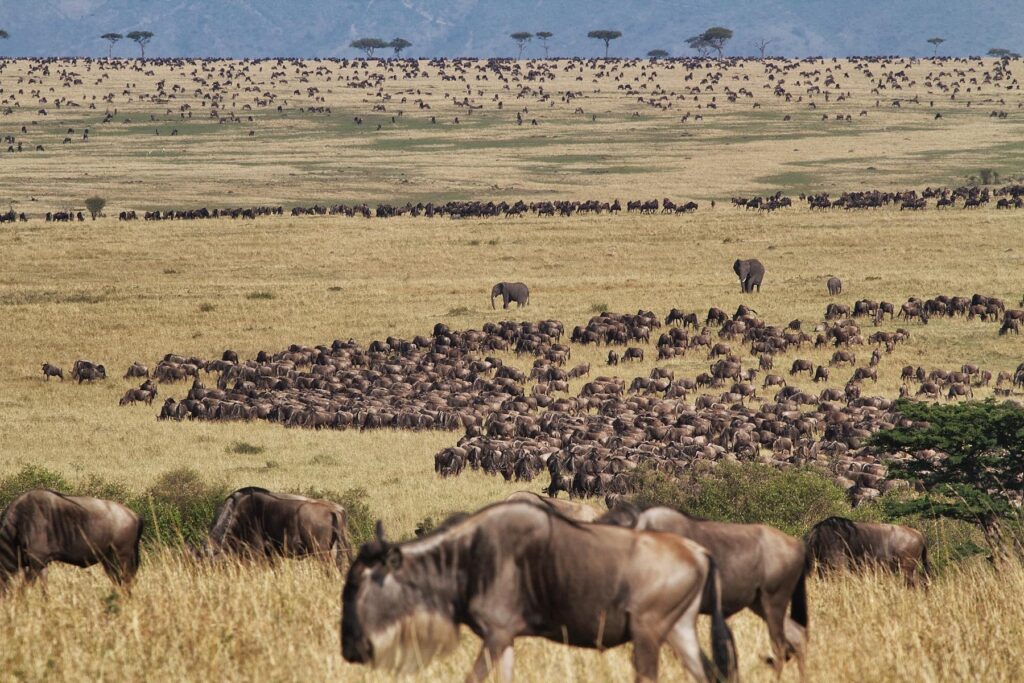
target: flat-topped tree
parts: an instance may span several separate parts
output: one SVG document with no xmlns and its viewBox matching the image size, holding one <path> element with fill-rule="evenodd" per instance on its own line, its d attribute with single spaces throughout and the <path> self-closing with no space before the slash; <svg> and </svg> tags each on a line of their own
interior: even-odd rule
<svg viewBox="0 0 1024 683">
<path fill-rule="evenodd" d="M 702 34 L 690 37 L 686 41 L 688 47 L 697 51 L 700 58 L 704 58 L 707 57 L 711 49 L 711 47 Z"/>
<path fill-rule="evenodd" d="M 658 59 L 665 58 L 669 56 L 669 52 L 665 50 L 661 49 L 654 49 L 647 52 L 647 57 L 654 59 Z"/>
<path fill-rule="evenodd" d="M 719 59 L 722 58 L 725 44 L 733 37 L 733 31 L 724 27 L 716 26 L 706 30 L 702 35 L 709 47 L 717 52 Z"/>
<path fill-rule="evenodd" d="M 545 59 L 548 59 L 548 54 L 549 46 L 547 41 L 554 35 L 552 32 L 542 31 L 537 33 L 534 35 L 542 41 L 542 45 L 545 52 Z"/>
<path fill-rule="evenodd" d="M 350 47 L 364 52 L 368 58 L 372 58 L 375 50 L 390 47 L 390 43 L 378 38 L 361 38 L 350 43 Z"/>
<path fill-rule="evenodd" d="M 109 42 L 108 53 L 108 59 L 112 58 L 112 50 L 114 45 L 125 37 L 121 34 L 112 32 L 101 35 L 101 39 L 105 40 Z"/>
<path fill-rule="evenodd" d="M 596 30 L 588 32 L 587 36 L 590 38 L 600 40 L 605 43 L 605 59 L 609 58 L 608 57 L 609 46 L 611 41 L 619 38 L 623 35 L 620 31 L 612 30 Z"/>
<path fill-rule="evenodd" d="M 533 34 L 528 32 L 516 32 L 509 35 L 517 43 L 519 50 L 518 59 L 521 59 L 523 50 L 526 43 L 532 40 Z"/>
<path fill-rule="evenodd" d="M 938 55 L 937 54 L 938 47 L 946 40 L 940 37 L 932 37 L 925 42 L 932 44 L 934 48 L 933 57 Z"/>
<path fill-rule="evenodd" d="M 1007 49 L 1001 48 L 993 48 L 988 51 L 988 56 L 1000 58 L 1019 58 L 1020 54 Z"/>
<path fill-rule="evenodd" d="M 153 32 L 145 31 L 133 31 L 128 33 L 126 37 L 139 45 L 142 59 L 145 59 L 145 46 L 154 36 Z"/>
<path fill-rule="evenodd" d="M 394 54 L 396 58 L 400 57 L 402 50 L 412 46 L 412 43 L 402 38 L 395 38 L 387 45 L 394 50 Z"/>
<path fill-rule="evenodd" d="M 0 39 L 5 39 L 9 38 L 9 34 L 6 30 L 2 29 L 0 29 Z"/>
</svg>

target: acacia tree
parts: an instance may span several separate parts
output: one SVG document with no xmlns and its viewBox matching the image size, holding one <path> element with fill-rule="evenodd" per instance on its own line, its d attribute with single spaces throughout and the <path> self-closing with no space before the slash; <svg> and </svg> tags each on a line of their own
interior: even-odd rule
<svg viewBox="0 0 1024 683">
<path fill-rule="evenodd" d="M 6 30 L 2 29 L 0 29 L 0 39 L 5 39 L 9 38 L 9 34 Z"/>
<path fill-rule="evenodd" d="M 394 50 L 394 54 L 396 58 L 400 57 L 401 51 L 412 46 L 412 43 L 402 38 L 395 38 L 387 45 Z"/>
<path fill-rule="evenodd" d="M 686 40 L 688 47 L 697 51 L 700 58 L 706 58 L 711 50 L 711 47 L 702 34 L 701 34 L 691 37 Z"/>
<path fill-rule="evenodd" d="M 605 59 L 609 58 L 608 57 L 609 46 L 611 41 L 619 38 L 623 35 L 620 31 L 612 30 L 594 30 L 587 34 L 588 38 L 600 40 L 604 42 L 605 46 Z"/>
<path fill-rule="evenodd" d="M 139 45 L 141 53 L 141 58 L 145 60 L 145 46 L 154 36 L 153 32 L 145 31 L 137 31 L 128 32 L 126 37 Z"/>
<path fill-rule="evenodd" d="M 100 38 L 109 42 L 108 53 L 108 59 L 112 58 L 112 50 L 114 45 L 118 42 L 123 39 L 124 35 L 117 33 L 111 32 L 102 35 Z"/>
<path fill-rule="evenodd" d="M 1011 402 L 997 403 L 991 399 L 984 402 L 967 402 L 951 405 L 928 404 L 902 400 L 896 406 L 907 425 L 876 433 L 869 442 L 875 452 L 908 454 L 912 457 L 890 465 L 889 476 L 917 482 L 924 490 L 925 495 L 892 505 L 898 513 L 959 519 L 977 524 L 982 530 L 993 552 L 998 555 L 1004 552 L 999 520 L 1021 515 L 1016 503 L 1024 489 L 1024 410 Z"/>
<path fill-rule="evenodd" d="M 1020 54 L 1007 49 L 1001 48 L 993 48 L 988 51 L 988 56 L 1002 58 L 1019 58 Z"/>
<path fill-rule="evenodd" d="M 518 59 L 521 59 L 525 44 L 531 40 L 534 34 L 527 32 L 516 32 L 509 35 L 517 43 L 519 50 Z"/>
<path fill-rule="evenodd" d="M 760 54 L 760 59 L 764 59 L 767 46 L 775 40 L 765 39 L 761 39 L 754 43 L 755 47 L 759 50 Z"/>
<path fill-rule="evenodd" d="M 669 56 L 669 52 L 665 50 L 661 49 L 650 50 L 647 54 L 647 57 L 654 59 L 665 58 Z"/>
<path fill-rule="evenodd" d="M 390 43 L 378 38 L 362 38 L 351 42 L 350 47 L 363 51 L 368 58 L 372 58 L 375 50 L 390 47 Z"/>
<path fill-rule="evenodd" d="M 939 46 L 946 41 L 940 37 L 932 37 L 925 42 L 932 44 L 934 48 L 933 57 L 937 56 L 937 51 Z"/>
<path fill-rule="evenodd" d="M 106 205 L 106 201 L 104 198 L 97 196 L 86 198 L 85 203 L 86 207 L 94 221 L 100 215 Z"/>
<path fill-rule="evenodd" d="M 703 32 L 702 36 L 710 48 L 717 52 L 719 59 L 722 59 L 724 47 L 726 42 L 731 39 L 733 35 L 733 31 L 727 28 L 715 26 L 710 28 Z"/>
<path fill-rule="evenodd" d="M 549 47 L 547 42 L 554 34 L 550 32 L 546 31 L 536 32 L 536 37 L 540 39 L 542 43 L 545 54 L 545 59 L 549 58 L 548 57 L 548 53 Z"/>
</svg>

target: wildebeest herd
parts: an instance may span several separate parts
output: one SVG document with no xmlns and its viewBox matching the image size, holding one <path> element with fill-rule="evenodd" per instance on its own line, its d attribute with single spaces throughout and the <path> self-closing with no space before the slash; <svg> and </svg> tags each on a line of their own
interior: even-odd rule
<svg viewBox="0 0 1024 683">
<path fill-rule="evenodd" d="M 503 680 L 512 680 L 512 642 L 519 636 L 536 636 L 579 647 L 606 649 L 631 641 L 637 680 L 656 680 L 660 646 L 667 641 L 696 680 L 732 680 L 738 675 L 736 649 L 726 618 L 748 608 L 766 622 L 772 645 L 771 665 L 779 675 L 786 661 L 795 656 L 803 678 L 809 636 L 808 573 L 816 563 L 820 573 L 840 569 L 878 568 L 901 572 L 911 587 L 928 574 L 927 547 L 915 529 L 829 518 L 816 525 L 802 542 L 768 526 L 702 521 L 665 507 L 640 510 L 622 502 L 603 515 L 588 506 L 521 492 L 473 514 L 458 514 L 416 540 L 398 544 L 388 542 L 378 521 L 376 537 L 352 556 L 344 507 L 328 501 L 248 487 L 233 491 L 216 510 L 206 540 L 187 551 L 199 563 L 230 556 L 247 562 L 309 556 L 348 571 L 342 593 L 341 648 L 346 660 L 409 674 L 455 644 L 462 623 L 480 637 L 483 647 L 467 679 L 481 682 L 496 665 Z M 51 561 L 84 567 L 100 564 L 114 582 L 129 588 L 140 566 L 141 519 L 127 507 L 111 501 L 36 488 L 16 498 L 0 516 L 0 592 L 16 577 L 30 583 L 44 575 Z M 698 613 L 712 617 L 712 661 L 703 657 L 695 629 Z"/>
</svg>

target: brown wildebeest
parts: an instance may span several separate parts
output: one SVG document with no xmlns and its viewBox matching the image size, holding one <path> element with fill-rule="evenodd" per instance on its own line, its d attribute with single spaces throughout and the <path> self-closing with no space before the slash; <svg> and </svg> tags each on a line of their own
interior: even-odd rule
<svg viewBox="0 0 1024 683">
<path fill-rule="evenodd" d="M 451 649 L 457 642 L 459 624 L 465 624 L 484 641 L 467 681 L 483 681 L 496 663 L 502 682 L 513 678 L 513 639 L 522 636 L 536 636 L 579 647 L 604 649 L 633 641 L 633 660 L 637 682 L 657 679 L 659 650 L 667 639 L 693 677 L 705 681 L 714 673 L 733 678 L 737 663 L 731 634 L 722 614 L 716 561 L 697 544 L 676 535 L 573 522 L 549 508 L 521 502 L 495 504 L 468 517 L 462 517 L 417 540 L 399 544 L 385 542 L 379 522 L 376 540 L 363 546 L 348 573 L 342 596 L 341 647 L 344 659 L 400 672 L 413 672 L 437 654 Z M 713 605 L 712 643 L 715 673 L 703 656 L 695 628 L 702 600 Z"/>
<path fill-rule="evenodd" d="M 205 555 L 228 553 L 247 558 L 303 557 L 314 556 L 324 560 L 332 560 L 340 570 L 345 560 L 352 561 L 352 552 L 347 532 L 347 514 L 342 506 L 330 501 L 314 499 L 294 494 L 274 493 L 260 487 L 245 487 L 230 494 L 217 510 L 210 532 L 202 550 Z"/>
<path fill-rule="evenodd" d="M 506 502 L 520 501 L 536 505 L 546 509 L 551 509 L 572 520 L 579 522 L 593 522 L 603 515 L 601 511 L 594 507 L 581 503 L 544 496 L 528 491 L 519 491 L 507 496 Z"/>
<path fill-rule="evenodd" d="M 140 566 L 139 546 L 144 522 L 132 510 L 116 502 L 90 497 L 67 496 L 48 489 L 34 489 L 16 498 L 7 508 L 0 519 L 0 592 L 4 591 L 13 575 L 21 573 L 27 583 L 45 574 L 47 564 L 56 561 L 84 568 L 100 563 L 112 581 L 120 585 L 130 584 Z"/>
<path fill-rule="evenodd" d="M 926 584 L 930 572 L 926 542 L 921 532 L 905 526 L 874 523 L 855 522 L 841 517 L 830 517 L 815 525 L 806 537 L 809 558 L 817 564 L 819 575 L 831 570 L 856 569 L 877 566 L 902 574 L 909 586 L 916 587 L 918 583 L 918 566 Z"/>
<path fill-rule="evenodd" d="M 668 507 L 655 507 L 642 511 L 632 505 L 621 503 L 600 518 L 598 522 L 643 530 L 675 533 L 698 543 L 717 559 L 721 581 L 722 610 L 726 618 L 748 607 L 764 620 L 768 628 L 774 655 L 770 660 L 777 676 L 781 675 L 785 663 L 792 654 L 796 656 L 801 678 L 805 672 L 805 652 L 809 620 L 805 585 L 807 565 L 805 548 L 802 542 L 772 527 L 758 524 L 738 524 L 696 519 Z M 702 605 L 702 613 L 706 613 L 710 605 Z M 791 616 L 787 617 L 786 610 L 791 605 Z"/>
</svg>

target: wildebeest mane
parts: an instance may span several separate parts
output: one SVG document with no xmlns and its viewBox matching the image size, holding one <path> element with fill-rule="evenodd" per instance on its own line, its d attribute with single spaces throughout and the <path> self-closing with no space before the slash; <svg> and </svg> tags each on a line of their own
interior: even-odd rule
<svg viewBox="0 0 1024 683">
<path fill-rule="evenodd" d="M 828 552 L 840 551 L 856 559 L 868 551 L 866 540 L 852 520 L 842 517 L 834 516 L 826 519 L 813 526 L 807 537 L 807 543 L 812 555 L 818 557 L 822 556 Z"/>
</svg>

